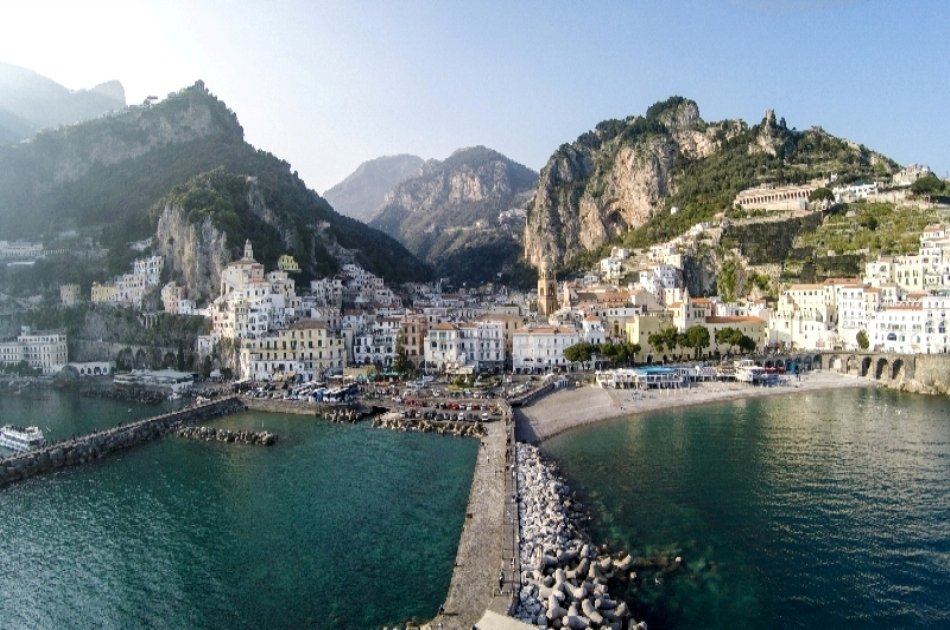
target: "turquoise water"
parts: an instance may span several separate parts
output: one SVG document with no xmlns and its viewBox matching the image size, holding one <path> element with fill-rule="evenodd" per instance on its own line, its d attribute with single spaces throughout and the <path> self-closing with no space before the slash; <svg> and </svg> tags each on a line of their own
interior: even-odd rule
<svg viewBox="0 0 950 630">
<path fill-rule="evenodd" d="M 373 429 L 367 425 L 336 425 L 306 417 L 248 412 L 215 421 L 215 427 L 270 429 L 282 437 L 272 448 L 196 442 L 170 436 L 88 466 L 72 468 L 0 490 L 0 627 L 186 627 L 190 628 L 293 627 L 365 628 L 433 615 L 447 592 L 478 447 L 478 441 Z M 82 400 L 53 432 L 74 433 L 74 427 L 140 413 L 125 403 Z M 143 407 L 142 415 L 151 415 L 156 408 Z M 98 421 L 85 417 L 94 408 Z"/>
<path fill-rule="evenodd" d="M 950 405 L 946 399 L 861 388 L 757 399 L 657 413 L 590 426 L 559 436 L 544 444 L 593 512 L 594 538 L 639 554 L 683 554 L 687 568 L 656 583 L 648 571 L 633 594 L 650 628 L 871 628 L 950 627 Z"/>
</svg>

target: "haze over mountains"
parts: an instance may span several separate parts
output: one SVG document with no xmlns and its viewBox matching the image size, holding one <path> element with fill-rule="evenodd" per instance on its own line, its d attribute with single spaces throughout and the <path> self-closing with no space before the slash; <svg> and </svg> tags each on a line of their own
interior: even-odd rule
<svg viewBox="0 0 950 630">
<path fill-rule="evenodd" d="M 406 154 L 391 156 L 383 156 L 363 163 L 351 174 L 342 181 L 326 191 L 323 196 L 336 210 L 342 214 L 366 223 L 372 220 L 385 201 L 386 196 L 398 185 L 411 178 L 422 174 L 425 160 L 417 156 Z"/>
<path fill-rule="evenodd" d="M 77 123 L 110 112 L 123 110 L 126 106 L 124 88 L 118 81 L 110 81 L 86 90 L 72 91 L 57 83 L 30 70 L 0 61 L 0 145 L 13 143 L 29 138 L 42 129 Z"/>
</svg>

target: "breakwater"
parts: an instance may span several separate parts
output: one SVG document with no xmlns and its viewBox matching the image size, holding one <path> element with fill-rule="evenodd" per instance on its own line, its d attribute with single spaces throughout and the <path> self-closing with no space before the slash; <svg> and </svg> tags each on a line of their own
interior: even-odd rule
<svg viewBox="0 0 950 630">
<path fill-rule="evenodd" d="M 447 435 L 463 437 L 483 437 L 487 435 L 487 430 L 483 424 L 479 422 L 451 421 L 438 421 L 403 417 L 401 413 L 393 412 L 375 417 L 372 423 L 374 427 L 385 428 L 404 431 L 432 432 Z"/>
<path fill-rule="evenodd" d="M 187 425 L 179 427 L 175 432 L 176 436 L 205 441 L 215 441 L 229 443 L 271 446 L 277 442 L 279 436 L 269 431 L 234 431 L 212 427 Z"/>
<path fill-rule="evenodd" d="M 65 441 L 51 444 L 43 448 L 0 459 L 0 487 L 12 483 L 69 466 L 95 461 L 109 454 L 162 436 L 182 425 L 200 422 L 245 409 L 243 403 L 235 397 L 184 409 L 98 431 Z"/>
<path fill-rule="evenodd" d="M 522 621 L 544 627 L 577 629 L 607 627 L 646 627 L 631 621 L 632 616 L 628 605 L 616 595 L 632 580 L 636 580 L 635 561 L 629 554 L 620 553 L 613 555 L 601 554 L 590 541 L 583 525 L 587 515 L 553 465 L 544 460 L 536 447 L 518 443 L 517 450 L 518 496 L 521 539 L 520 555 L 522 584 L 513 615 Z"/>
</svg>

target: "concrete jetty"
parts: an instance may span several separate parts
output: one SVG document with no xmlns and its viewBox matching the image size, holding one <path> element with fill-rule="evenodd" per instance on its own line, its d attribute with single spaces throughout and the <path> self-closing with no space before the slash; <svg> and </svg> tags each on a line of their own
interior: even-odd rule
<svg viewBox="0 0 950 630">
<path fill-rule="evenodd" d="M 428 627 L 467 630 L 480 621 L 487 610 L 507 617 L 510 613 L 520 586 L 520 565 L 518 549 L 518 518 L 514 472 L 514 425 L 510 407 L 503 405 L 503 420 L 484 424 L 488 432 L 481 440 L 451 582 L 442 611 Z"/>
<path fill-rule="evenodd" d="M 244 409 L 243 403 L 236 398 L 228 398 L 190 407 L 127 424 L 101 430 L 66 441 L 51 444 L 43 448 L 0 459 L 0 487 L 41 474 L 74 465 L 86 463 L 100 459 L 111 453 L 160 437 L 181 426 L 205 421 Z"/>
</svg>

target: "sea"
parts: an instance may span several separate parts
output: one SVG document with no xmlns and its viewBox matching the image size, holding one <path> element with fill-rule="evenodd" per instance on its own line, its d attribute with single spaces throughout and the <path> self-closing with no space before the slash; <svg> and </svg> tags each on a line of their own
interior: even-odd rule
<svg viewBox="0 0 950 630">
<path fill-rule="evenodd" d="M 340 425 L 305 416 L 247 412 L 215 420 L 214 427 L 276 431 L 281 440 L 273 447 L 197 442 L 170 435 L 91 464 L 66 469 L 0 489 L 0 628 L 98 628 L 369 628 L 431 618 L 446 598 L 478 449 L 478 440 L 374 429 L 367 423 Z M 0 395 L 0 424 L 38 424 L 50 439 L 56 439 L 153 415 L 168 408 L 81 397 L 47 390 L 28 397 Z"/>
<path fill-rule="evenodd" d="M 651 630 L 674 628 L 752 629 L 771 628 L 950 628 L 950 402 L 940 398 L 863 387 L 742 400 L 659 412 L 578 428 L 544 443 L 590 512 L 593 539 L 615 550 L 626 549 L 639 558 L 682 556 L 685 567 L 674 572 L 644 570 L 628 594 Z"/>
</svg>

